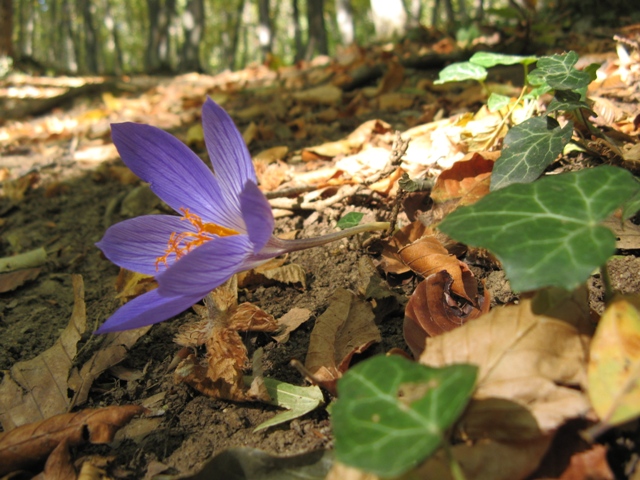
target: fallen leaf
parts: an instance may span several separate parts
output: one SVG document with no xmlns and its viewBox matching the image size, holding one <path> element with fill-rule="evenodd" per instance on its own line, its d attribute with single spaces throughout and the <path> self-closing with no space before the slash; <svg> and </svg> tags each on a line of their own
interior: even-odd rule
<svg viewBox="0 0 640 480">
<path fill-rule="evenodd" d="M 381 342 L 380 333 L 374 321 L 374 315 L 370 304 L 345 289 L 337 289 L 329 300 L 329 305 L 323 314 L 316 319 L 315 325 L 310 337 L 310 343 L 305 362 L 305 368 L 313 374 L 314 378 L 321 382 L 321 386 L 334 393 L 336 382 L 348 368 L 351 359 L 354 354 L 362 352 L 374 343 Z"/>
<path fill-rule="evenodd" d="M 69 446 L 77 446 L 89 442 L 95 444 L 103 444 L 111 442 L 117 430 L 126 424 L 136 415 L 143 413 L 145 409 L 139 406 L 131 405 L 127 406 L 114 406 L 98 409 L 89 409 L 74 413 L 68 413 L 56 415 L 38 422 L 23 425 L 8 432 L 0 433 L 0 475 L 4 475 L 10 472 L 23 468 L 27 468 L 34 463 L 44 460 L 61 442 L 66 441 Z"/>
<path fill-rule="evenodd" d="M 248 363 L 248 352 L 238 331 L 251 331 L 274 332 L 279 328 L 274 318 L 256 306 L 249 303 L 237 304 L 237 278 L 236 275 L 205 297 L 205 306 L 196 309 L 202 319 L 183 328 L 175 340 L 183 346 L 196 346 L 204 343 L 208 354 L 204 360 L 192 354 L 183 359 L 175 370 L 174 378 L 178 382 L 185 382 L 197 390 L 211 397 L 235 401 L 252 401 L 263 400 L 244 384 L 243 375 Z"/>
<path fill-rule="evenodd" d="M 311 317 L 311 313 L 310 309 L 294 307 L 276 321 L 280 328 L 278 334 L 272 337 L 279 343 L 286 343 L 288 340 L 291 332 L 307 321 Z"/>
<path fill-rule="evenodd" d="M 428 277 L 418 285 L 410 298 L 406 308 L 403 329 L 404 339 L 416 358 L 420 357 L 424 349 L 426 338 L 436 336 L 452 330 L 487 313 L 490 307 L 490 293 L 486 288 L 482 297 L 478 295 L 476 280 L 465 265 L 463 272 L 467 281 L 467 291 L 475 293 L 473 303 L 460 299 L 456 299 L 451 293 L 453 278 L 447 271 L 441 271 Z"/>
<path fill-rule="evenodd" d="M 468 363 L 478 365 L 479 369 L 477 388 L 474 398 L 504 398 L 521 404 L 529 409 L 543 434 L 552 432 L 566 420 L 586 414 L 591 408 L 586 396 L 580 389 L 586 387 L 586 365 L 588 357 L 587 347 L 590 334 L 590 319 L 586 288 L 581 288 L 570 295 L 554 297 L 555 291 L 541 291 L 534 301 L 530 299 L 521 300 L 521 304 L 495 308 L 487 314 L 454 330 L 439 336 L 427 338 L 425 350 L 419 361 L 427 366 L 439 366 L 457 363 Z"/>
<path fill-rule="evenodd" d="M 465 205 L 473 203 L 489 193 L 490 180 L 491 172 L 493 168 L 494 161 L 489 159 L 479 153 L 472 153 L 469 159 L 456 162 L 451 168 L 440 173 L 432 190 L 431 197 L 435 203 L 440 203 L 451 200 L 459 200 L 459 205 Z"/>
<path fill-rule="evenodd" d="M 0 293 L 12 291 L 18 288 L 28 282 L 36 279 L 41 271 L 41 268 L 31 268 L 14 271 L 9 273 L 0 274 Z"/>
<path fill-rule="evenodd" d="M 271 378 L 264 378 L 264 383 L 271 399 L 270 404 L 284 408 L 288 410 L 279 414 L 257 426 L 253 431 L 256 432 L 272 426 L 278 425 L 302 416 L 314 410 L 324 403 L 324 396 L 318 386 L 311 386 L 303 387 L 297 386 Z M 252 379 L 251 377 L 245 377 L 245 383 L 250 384 Z"/>
<path fill-rule="evenodd" d="M 460 297 L 475 305 L 477 294 L 477 286 L 475 278 L 465 263 L 460 261 L 445 248 L 435 235 L 425 235 L 414 242 L 401 248 L 398 252 L 399 257 L 411 270 L 425 278 L 444 270 L 452 277 L 451 291 Z"/>
<path fill-rule="evenodd" d="M 321 86 L 312 88 L 298 92 L 292 93 L 292 97 L 296 100 L 306 103 L 315 104 L 331 105 L 339 103 L 342 98 L 342 90 L 335 86 L 328 84 Z"/>
<path fill-rule="evenodd" d="M 65 412 L 71 407 L 71 402 L 67 394 L 67 379 L 77 351 L 77 345 L 86 329 L 86 311 L 84 299 L 84 285 L 81 275 L 72 275 L 74 306 L 69 323 L 53 346 L 31 360 L 15 363 L 5 375 L 0 386 L 0 422 L 6 433 L 20 426 Z"/>
<path fill-rule="evenodd" d="M 156 288 L 157 288 L 157 283 L 152 276 L 134 272 L 121 268 L 115 283 L 115 288 L 117 292 L 116 298 L 120 299 L 123 304 L 132 299 Z"/>
<path fill-rule="evenodd" d="M 608 428 L 628 421 L 640 415 L 640 335 L 640 297 L 618 297 L 607 307 L 598 324 L 591 346 L 588 371 L 589 397 L 595 411 L 600 419 L 600 423 L 589 430 L 595 436 Z"/>
<path fill-rule="evenodd" d="M 100 349 L 93 354 L 89 360 L 84 363 L 80 369 L 74 368 L 71 372 L 68 379 L 68 387 L 75 392 L 71 405 L 72 407 L 84 404 L 87 400 L 93 381 L 101 375 L 106 370 L 122 361 L 127 355 L 130 349 L 137 341 L 141 337 L 152 327 L 147 326 L 141 328 L 106 334 Z"/>
<path fill-rule="evenodd" d="M 611 470 L 607 460 L 607 448 L 603 445 L 595 444 L 588 450 L 572 455 L 569 465 L 559 478 L 559 480 L 615 480 L 615 476 Z"/>
</svg>

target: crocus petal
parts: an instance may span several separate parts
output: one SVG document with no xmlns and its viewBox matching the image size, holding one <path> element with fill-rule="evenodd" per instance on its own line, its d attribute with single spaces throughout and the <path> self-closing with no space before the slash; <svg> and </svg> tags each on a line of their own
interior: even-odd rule
<svg viewBox="0 0 640 480">
<path fill-rule="evenodd" d="M 199 301 L 204 298 L 205 294 L 184 296 L 162 296 L 159 291 L 155 289 L 140 296 L 130 301 L 116 311 L 95 333 L 105 333 L 130 329 L 138 328 L 160 322 L 168 319 L 180 313 Z"/>
<path fill-rule="evenodd" d="M 253 246 L 248 236 L 242 234 L 215 238 L 199 246 L 177 261 L 164 272 L 156 277 L 160 292 L 164 295 L 192 295 L 196 292 L 209 292 L 227 280 L 235 273 L 242 270 L 238 269 L 252 253 Z"/>
<path fill-rule="evenodd" d="M 254 246 L 253 250 L 255 254 L 262 249 L 270 238 L 271 238 L 275 223 L 271 207 L 265 196 L 259 189 L 255 183 L 251 181 L 247 181 L 243 190 L 240 195 L 240 202 L 243 218 L 247 228 L 247 233 Z"/>
<path fill-rule="evenodd" d="M 203 107 L 202 119 L 205 142 L 214 172 L 224 190 L 231 196 L 238 197 L 248 180 L 257 183 L 256 175 L 249 152 L 241 135 L 233 121 L 225 111 L 208 97 Z"/>
<path fill-rule="evenodd" d="M 156 259 L 165 255 L 169 238 L 172 232 L 196 231 L 192 224 L 175 216 L 165 215 L 147 215 L 126 220 L 112 226 L 107 231 L 101 241 L 96 244 L 110 261 L 123 268 L 148 275 L 155 275 L 166 268 L 162 263 L 158 265 L 158 270 L 156 270 Z M 171 263 L 176 256 L 172 254 L 168 259 Z"/>
<path fill-rule="evenodd" d="M 112 124 L 112 137 L 117 149 L 126 165 L 143 180 L 150 183 L 151 189 L 164 201 L 179 213 L 181 208 L 186 208 L 210 222 L 234 229 L 244 229 L 239 208 L 239 201 L 234 199 L 223 193 L 218 182 L 211 171 L 187 146 L 171 135 L 153 126 L 131 123 Z"/>
</svg>

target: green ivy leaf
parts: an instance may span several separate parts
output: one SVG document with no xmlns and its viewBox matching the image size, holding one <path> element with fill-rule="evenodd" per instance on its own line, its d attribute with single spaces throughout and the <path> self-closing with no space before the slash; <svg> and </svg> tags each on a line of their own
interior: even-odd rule
<svg viewBox="0 0 640 480">
<path fill-rule="evenodd" d="M 490 68 L 499 65 L 515 65 L 517 64 L 528 65 L 536 62 L 538 58 L 535 56 L 521 56 L 487 52 L 477 52 L 468 60 L 472 63 L 486 68 Z"/>
<path fill-rule="evenodd" d="M 564 54 L 541 57 L 538 61 L 536 71 L 538 71 L 537 75 L 543 76 L 548 85 L 557 90 L 572 90 L 581 88 L 587 86 L 591 81 L 589 73 L 575 69 L 574 66 L 577 62 L 579 58 L 576 52 L 572 51 Z"/>
<path fill-rule="evenodd" d="M 337 223 L 338 228 L 343 229 L 350 228 L 359 225 L 359 224 L 364 216 L 364 213 L 356 212 L 350 212 L 343 216 Z"/>
<path fill-rule="evenodd" d="M 491 112 L 495 112 L 500 110 L 508 105 L 511 101 L 511 97 L 502 94 L 492 93 L 489 98 L 487 102 L 487 106 Z"/>
<path fill-rule="evenodd" d="M 572 122 L 568 122 L 564 128 L 560 128 L 558 122 L 551 117 L 544 116 L 542 117 L 533 117 L 510 129 L 504 139 L 503 149 L 500 157 L 495 163 L 492 174 L 490 189 L 494 191 L 514 183 L 530 183 L 539 177 L 547 166 L 551 164 L 558 156 L 571 138 L 573 127 Z"/>
<path fill-rule="evenodd" d="M 628 171 L 610 166 L 601 167 L 546 177 L 530 184 L 516 184 L 489 194 L 473 205 L 459 208 L 441 222 L 439 229 L 451 237 L 468 245 L 487 248 L 499 258 L 515 291 L 527 291 L 549 286 L 573 289 L 588 278 L 593 270 L 603 264 L 615 250 L 615 235 L 600 223 L 640 191 L 640 185 Z"/>
<path fill-rule="evenodd" d="M 417 465 L 435 451 L 441 443 L 447 430 L 462 413 L 474 389 L 477 372 L 477 367 L 470 365 L 456 365 L 438 369 L 427 367 L 398 356 L 378 356 L 365 361 L 350 369 L 338 383 L 338 399 L 332 408 L 332 422 L 337 460 L 346 464 L 382 476 L 397 476 Z"/>
<path fill-rule="evenodd" d="M 475 80 L 483 82 L 487 76 L 487 70 L 481 66 L 473 64 L 469 62 L 458 62 L 448 66 L 439 72 L 439 79 L 434 82 L 434 84 L 442 84 L 450 82 L 469 80 Z"/>
<path fill-rule="evenodd" d="M 565 111 L 575 110 L 580 108 L 588 110 L 593 116 L 598 116 L 591 109 L 587 103 L 581 100 L 581 96 L 579 92 L 568 90 L 556 90 L 554 97 L 547 108 L 547 114 L 560 110 Z"/>
</svg>

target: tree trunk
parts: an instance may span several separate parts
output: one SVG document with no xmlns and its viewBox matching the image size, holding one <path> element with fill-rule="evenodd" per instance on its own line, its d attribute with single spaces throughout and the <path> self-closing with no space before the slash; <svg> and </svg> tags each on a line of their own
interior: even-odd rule
<svg viewBox="0 0 640 480">
<path fill-rule="evenodd" d="M 307 6 L 307 16 L 309 28 L 309 34 L 305 57 L 309 61 L 316 53 L 319 54 L 324 55 L 328 54 L 328 46 L 326 29 L 324 19 L 324 0 L 309 0 Z"/>
<path fill-rule="evenodd" d="M 169 29 L 172 19 L 175 13 L 175 8 L 176 0 L 147 0 L 149 23 L 149 27 L 147 49 L 145 61 L 145 70 L 149 73 L 171 72 L 170 54 Z"/>
<path fill-rule="evenodd" d="M 273 36 L 272 27 L 269 14 L 270 12 L 269 0 L 258 0 L 259 14 L 258 37 L 260 47 L 262 55 L 262 61 L 266 61 L 268 56 L 272 53 Z"/>
<path fill-rule="evenodd" d="M 292 13 L 294 28 L 295 58 L 296 63 L 304 58 L 304 53 L 302 39 L 302 31 L 300 21 L 300 17 L 299 4 L 298 0 L 292 0 Z"/>
<path fill-rule="evenodd" d="M 111 0 L 105 0 L 104 6 L 105 10 L 105 24 L 111 35 L 111 44 L 113 47 L 113 69 L 115 73 L 119 75 L 122 74 L 123 68 L 123 58 L 120 40 L 116 23 L 112 14 L 111 5 Z"/>
<path fill-rule="evenodd" d="M 86 66 L 90 73 L 100 73 L 99 48 L 98 35 L 93 22 L 93 15 L 92 11 L 93 7 L 92 3 L 84 0 L 79 0 L 78 5 L 81 11 L 84 23 L 85 55 Z"/>
<path fill-rule="evenodd" d="M 64 44 L 64 53 L 63 53 L 66 70 L 72 73 L 78 73 L 79 67 L 78 62 L 80 57 L 79 42 L 73 28 L 71 6 L 68 0 L 62 0 L 62 16 L 63 30 L 66 32 Z"/>
<path fill-rule="evenodd" d="M 407 25 L 407 14 L 402 0 L 371 0 L 371 6 L 375 30 L 377 39 L 382 41 L 386 41 L 403 36 L 405 34 Z"/>
<path fill-rule="evenodd" d="M 239 0 L 235 13 L 235 17 L 231 17 L 227 12 L 227 25 L 232 25 L 228 45 L 225 54 L 225 63 L 227 68 L 231 70 L 235 69 L 239 43 L 240 43 L 240 35 L 242 23 L 242 16 L 245 6 L 245 0 Z"/>
<path fill-rule="evenodd" d="M 204 72 L 200 60 L 200 46 L 204 33 L 205 24 L 204 5 L 203 0 L 189 0 L 182 15 L 182 23 L 184 34 L 184 42 L 182 50 L 181 66 L 180 67 L 182 71 L 189 71 Z"/>
<path fill-rule="evenodd" d="M 344 45 L 349 45 L 355 42 L 355 25 L 353 15 L 353 11 L 350 0 L 336 0 L 336 18 L 341 40 Z"/>
<path fill-rule="evenodd" d="M 12 41 L 13 23 L 13 7 L 12 0 L 0 0 L 0 61 L 3 57 L 13 59 L 13 45 Z"/>
</svg>

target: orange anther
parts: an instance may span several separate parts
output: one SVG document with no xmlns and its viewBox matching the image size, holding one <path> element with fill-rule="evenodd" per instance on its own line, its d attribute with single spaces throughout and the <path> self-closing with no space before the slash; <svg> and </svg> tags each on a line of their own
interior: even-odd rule
<svg viewBox="0 0 640 480">
<path fill-rule="evenodd" d="M 172 232 L 168 241 L 167 247 L 164 255 L 157 258 L 155 263 L 156 271 L 159 269 L 159 265 L 163 263 L 168 266 L 168 259 L 171 254 L 175 254 L 176 260 L 187 254 L 194 248 L 216 237 L 224 236 L 237 235 L 237 231 L 216 224 L 203 222 L 198 215 L 190 213 L 186 207 L 179 210 L 184 214 L 181 220 L 188 220 L 197 230 L 197 232 L 186 231 L 181 233 Z"/>
</svg>

